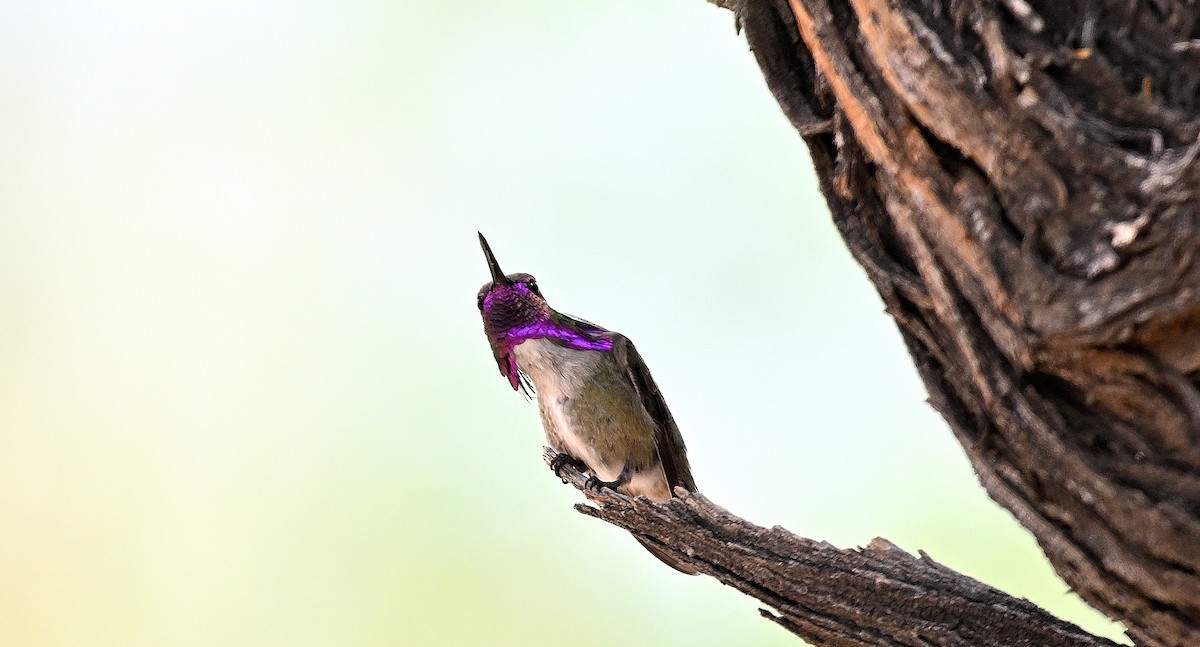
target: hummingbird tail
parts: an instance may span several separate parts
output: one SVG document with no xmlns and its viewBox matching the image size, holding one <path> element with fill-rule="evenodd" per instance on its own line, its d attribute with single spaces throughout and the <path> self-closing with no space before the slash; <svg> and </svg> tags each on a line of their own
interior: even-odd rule
<svg viewBox="0 0 1200 647">
<path fill-rule="evenodd" d="M 639 537 L 634 538 L 654 556 L 667 565 L 684 574 L 689 575 L 698 575 L 699 571 L 688 565 L 680 561 L 668 551 Z"/>
</svg>

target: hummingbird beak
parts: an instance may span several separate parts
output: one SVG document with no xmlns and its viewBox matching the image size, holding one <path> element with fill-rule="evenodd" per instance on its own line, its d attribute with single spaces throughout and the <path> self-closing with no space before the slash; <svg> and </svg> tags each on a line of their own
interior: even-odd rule
<svg viewBox="0 0 1200 647">
<path fill-rule="evenodd" d="M 477 232 L 481 246 L 485 255 L 494 283 L 497 284 L 511 285 L 512 282 L 507 278 L 501 269 L 488 243 L 481 232 Z"/>
</svg>

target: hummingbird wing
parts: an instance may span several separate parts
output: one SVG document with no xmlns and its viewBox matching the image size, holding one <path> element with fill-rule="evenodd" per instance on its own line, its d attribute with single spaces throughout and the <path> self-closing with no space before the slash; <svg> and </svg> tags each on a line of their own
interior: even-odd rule
<svg viewBox="0 0 1200 647">
<path fill-rule="evenodd" d="M 670 488 L 679 486 L 694 493 L 696 488 L 686 454 L 686 448 L 682 437 L 661 393 L 653 379 L 645 363 L 630 340 L 619 333 L 611 333 L 615 357 L 620 367 L 627 373 L 639 396 L 643 407 L 655 424 L 655 441 L 666 478 Z"/>
</svg>

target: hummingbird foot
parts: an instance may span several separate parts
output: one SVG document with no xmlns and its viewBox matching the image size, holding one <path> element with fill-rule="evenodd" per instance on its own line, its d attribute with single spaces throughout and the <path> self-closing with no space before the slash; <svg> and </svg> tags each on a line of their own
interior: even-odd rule
<svg viewBox="0 0 1200 647">
<path fill-rule="evenodd" d="M 550 463 L 550 468 L 557 477 L 562 478 L 562 472 L 563 468 L 569 466 L 578 471 L 583 472 L 587 469 L 587 465 L 579 459 L 564 452 L 559 452 Z"/>
<path fill-rule="evenodd" d="M 627 468 L 614 481 L 603 481 L 593 474 L 585 481 L 584 488 L 598 493 L 603 488 L 607 488 L 615 492 L 621 487 L 629 483 L 632 475 Z"/>
</svg>

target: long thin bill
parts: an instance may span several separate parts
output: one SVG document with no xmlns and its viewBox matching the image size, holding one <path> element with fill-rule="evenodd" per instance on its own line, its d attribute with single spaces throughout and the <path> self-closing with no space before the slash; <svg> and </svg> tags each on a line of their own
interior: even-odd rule
<svg viewBox="0 0 1200 647">
<path fill-rule="evenodd" d="M 487 241 L 481 232 L 477 232 L 482 249 L 484 253 L 494 282 L 506 284 L 509 282 L 499 265 Z"/>
</svg>

